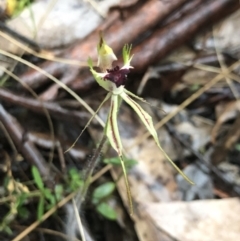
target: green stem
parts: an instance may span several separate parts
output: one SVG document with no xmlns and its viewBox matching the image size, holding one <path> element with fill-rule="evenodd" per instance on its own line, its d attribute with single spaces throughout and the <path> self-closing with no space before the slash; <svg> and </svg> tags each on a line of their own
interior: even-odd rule
<svg viewBox="0 0 240 241">
<path fill-rule="evenodd" d="M 78 207 L 80 207 L 81 203 L 83 202 L 87 192 L 89 186 L 91 182 L 91 180 L 92 174 L 99 160 L 99 157 L 103 148 L 104 145 L 107 139 L 107 137 L 108 136 L 104 135 L 101 140 L 98 146 L 94 152 L 92 156 L 89 161 L 88 166 L 83 179 L 84 181 L 84 185 L 79 191 L 76 198 L 77 201 L 76 202 Z"/>
</svg>

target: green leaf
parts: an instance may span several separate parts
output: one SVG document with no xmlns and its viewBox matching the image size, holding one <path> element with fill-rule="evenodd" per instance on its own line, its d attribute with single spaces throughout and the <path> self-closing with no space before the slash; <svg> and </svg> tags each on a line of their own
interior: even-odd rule
<svg viewBox="0 0 240 241">
<path fill-rule="evenodd" d="M 23 205 L 26 200 L 27 200 L 28 196 L 28 194 L 26 193 L 21 193 L 18 198 L 17 201 L 19 206 Z"/>
<path fill-rule="evenodd" d="M 94 190 L 93 194 L 93 198 L 97 199 L 99 200 L 107 197 L 113 192 L 115 188 L 115 184 L 112 182 L 108 182 L 106 183 L 105 183 L 99 186 Z"/>
<path fill-rule="evenodd" d="M 119 157 L 116 157 L 112 158 L 107 158 L 102 161 L 106 164 L 118 165 L 121 165 L 121 159 L 120 161 Z M 135 160 L 131 159 L 126 159 L 125 158 L 124 163 L 127 168 L 130 168 L 139 163 Z"/>
<path fill-rule="evenodd" d="M 8 235 L 12 235 L 13 233 L 10 227 L 9 226 L 5 226 L 4 229 L 4 230 Z"/>
<path fill-rule="evenodd" d="M 29 217 L 29 213 L 28 209 L 22 206 L 20 207 L 18 207 L 18 213 L 19 217 L 24 218 L 22 219 L 27 219 Z"/>
<path fill-rule="evenodd" d="M 132 168 L 134 166 L 138 164 L 139 163 L 135 160 L 131 159 L 126 159 L 124 162 L 125 166 L 128 168 Z"/>
<path fill-rule="evenodd" d="M 55 203 L 56 205 L 56 200 L 54 195 L 50 189 L 46 188 L 45 187 L 42 191 L 42 192 L 44 196 L 50 203 L 54 205 Z"/>
<path fill-rule="evenodd" d="M 37 209 L 37 219 L 40 221 L 43 215 L 44 211 L 44 198 L 42 195 L 39 200 L 38 206 Z"/>
<path fill-rule="evenodd" d="M 83 185 L 83 179 L 82 181 L 81 176 L 78 170 L 74 168 L 73 168 L 69 170 L 69 174 L 70 178 L 69 187 L 71 191 L 75 191 L 76 190 Z"/>
<path fill-rule="evenodd" d="M 118 165 L 121 165 L 121 162 L 119 158 L 117 157 L 113 157 L 115 158 L 107 158 L 102 161 L 106 164 Z"/>
<path fill-rule="evenodd" d="M 34 179 L 34 181 L 38 188 L 41 190 L 45 187 L 44 186 L 41 176 L 37 167 L 36 166 L 32 166 L 32 175 Z"/>
<path fill-rule="evenodd" d="M 80 179 L 80 175 L 79 171 L 75 168 L 71 168 L 69 171 L 69 175 L 71 179 L 75 180 L 76 179 Z"/>
<path fill-rule="evenodd" d="M 195 91 L 196 91 L 201 87 L 200 84 L 194 84 L 190 86 L 190 91 L 194 92 Z"/>
<path fill-rule="evenodd" d="M 82 183 L 82 179 L 80 174 L 78 170 L 74 168 L 72 168 L 72 170 L 71 168 L 69 172 L 70 178 L 73 182 L 76 182 L 81 181 Z"/>
<path fill-rule="evenodd" d="M 106 203 L 104 202 L 102 203 L 100 203 L 97 207 L 97 211 L 102 215 L 108 219 L 112 220 L 116 220 L 117 216 L 117 215 L 114 209 Z"/>
<path fill-rule="evenodd" d="M 235 145 L 235 149 L 238 151 L 240 151 L 240 144 L 239 143 Z"/>
<path fill-rule="evenodd" d="M 155 142 L 166 158 L 172 165 L 189 183 L 194 184 L 177 166 L 170 158 L 162 148 L 159 142 L 156 130 L 155 129 L 153 124 L 152 117 L 144 110 L 143 110 L 141 106 L 137 103 L 129 96 L 124 92 L 121 95 L 121 96 L 133 109 L 137 114 L 149 132 L 152 136 L 155 141 Z"/>
<path fill-rule="evenodd" d="M 63 185 L 59 184 L 57 184 L 54 188 L 54 190 L 57 201 L 60 201 L 62 199 L 64 190 L 63 187 Z"/>
</svg>

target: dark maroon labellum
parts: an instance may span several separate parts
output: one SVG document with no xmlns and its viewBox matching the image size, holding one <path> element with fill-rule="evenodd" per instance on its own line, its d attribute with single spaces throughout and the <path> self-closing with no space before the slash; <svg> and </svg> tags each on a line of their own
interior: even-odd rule
<svg viewBox="0 0 240 241">
<path fill-rule="evenodd" d="M 108 75 L 107 73 L 104 77 L 104 80 L 106 80 L 106 79 L 116 84 L 117 87 L 122 86 L 120 85 L 125 85 L 125 83 L 127 79 L 127 74 L 131 72 L 130 71 L 129 69 L 120 69 L 119 66 L 117 66 L 112 69 L 107 69 Z"/>
</svg>

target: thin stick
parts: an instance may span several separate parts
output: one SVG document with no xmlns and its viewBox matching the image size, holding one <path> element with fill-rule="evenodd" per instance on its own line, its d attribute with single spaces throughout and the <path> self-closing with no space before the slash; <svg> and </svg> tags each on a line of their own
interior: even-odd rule
<svg viewBox="0 0 240 241">
<path fill-rule="evenodd" d="M 227 67 L 223 59 L 222 57 L 221 59 L 221 54 L 216 42 L 217 41 L 216 34 L 216 30 L 214 27 L 213 29 L 214 45 L 215 49 L 218 59 L 218 61 L 220 65 L 222 71 L 224 74 L 227 70 Z M 225 79 L 235 98 L 237 101 L 239 98 L 239 94 L 237 90 L 235 88 L 233 84 L 231 79 L 230 79 L 228 75 L 224 77 L 226 78 Z"/>
<path fill-rule="evenodd" d="M 99 154 L 100 155 L 104 145 L 107 139 L 106 135 L 104 135 L 101 140 L 97 148 L 94 152 L 92 157 L 91 158 L 89 162 L 89 166 L 87 168 L 87 173 L 86 171 L 84 179 L 86 183 L 87 181 L 90 177 L 91 177 L 95 167 L 97 164 L 99 158 Z"/>
<path fill-rule="evenodd" d="M 45 228 L 36 228 L 35 231 L 44 233 L 60 237 L 68 241 L 72 238 L 75 241 L 82 241 L 76 238 L 73 238 L 66 235 L 65 234 L 58 231 Z M 24 228 L 25 230 L 26 226 L 18 225 L 12 225 L 12 227 L 23 230 Z"/>
<path fill-rule="evenodd" d="M 31 54 L 37 57 L 48 60 L 57 62 L 64 63 L 69 65 L 82 66 L 87 66 L 86 62 L 82 62 L 82 61 L 68 59 L 56 57 L 51 53 L 46 51 L 42 51 L 39 53 L 35 51 L 27 46 L 15 40 L 15 39 L 1 31 L 0 32 L 0 36 L 1 36 L 17 46 L 26 52 Z"/>
<path fill-rule="evenodd" d="M 80 233 L 83 241 L 87 241 L 86 240 L 84 232 L 83 227 L 80 216 L 78 210 L 76 203 L 73 197 L 72 199 L 73 206 L 74 208 L 75 214 L 77 221 Z"/>
<path fill-rule="evenodd" d="M 1 69 L 7 74 L 13 78 L 18 82 L 32 94 L 40 103 L 42 108 L 43 108 L 43 112 L 44 112 L 47 119 L 48 125 L 49 125 L 50 135 L 51 140 L 54 141 L 54 129 L 52 121 L 50 115 L 48 111 L 45 107 L 43 102 L 36 93 L 33 89 L 26 84 L 17 76 L 10 71 L 5 68 L 1 66 L 0 65 L 0 69 Z M 54 153 L 54 146 L 49 150 L 51 150 L 49 156 L 49 164 L 51 164 L 53 159 Z"/>
<path fill-rule="evenodd" d="M 77 191 L 70 194 L 51 209 L 44 214 L 41 219 L 42 220 L 37 220 L 34 222 L 29 226 L 21 233 L 18 236 L 11 240 L 12 241 L 20 241 L 33 230 L 41 223 L 51 216 L 56 210 L 64 205 L 68 202 L 76 195 Z"/>
<path fill-rule="evenodd" d="M 7 130 L 1 121 L 0 122 L 0 127 L 2 130 L 10 145 L 13 151 L 15 156 L 17 156 L 18 151 L 12 139 Z"/>
</svg>

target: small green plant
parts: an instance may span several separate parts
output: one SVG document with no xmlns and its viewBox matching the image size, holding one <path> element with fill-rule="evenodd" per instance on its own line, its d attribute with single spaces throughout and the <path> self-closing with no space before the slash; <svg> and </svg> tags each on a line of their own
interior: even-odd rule
<svg viewBox="0 0 240 241">
<path fill-rule="evenodd" d="M 33 166 L 32 169 L 32 174 L 34 181 L 40 192 L 40 196 L 38 204 L 37 213 L 38 220 L 41 220 L 43 213 L 44 215 L 45 207 L 45 200 L 49 201 L 48 202 L 46 208 L 49 209 L 57 203 L 57 199 L 53 192 L 49 188 L 45 187 L 42 179 L 37 167 Z M 58 194 L 59 196 L 59 193 Z"/>
<path fill-rule="evenodd" d="M 78 170 L 73 168 L 69 170 L 65 183 L 55 185 L 54 189 L 52 190 L 46 187 L 38 170 L 34 165 L 31 170 L 32 172 L 33 181 L 37 188 L 36 190 L 30 191 L 27 186 L 15 180 L 11 175 L 7 175 L 4 181 L 4 185 L 6 192 L 10 195 L 0 199 L 0 203 L 8 207 L 9 211 L 5 214 L 0 223 L 0 231 L 7 232 L 5 233 L 11 234 L 10 223 L 18 216 L 24 219 L 29 218 L 29 211 L 26 207 L 27 203 L 31 202 L 32 198 L 38 199 L 37 213 L 36 214 L 39 221 L 42 217 L 45 211 L 51 209 L 58 202 L 63 199 L 65 195 L 73 192 L 77 190 L 82 187 L 84 182 Z"/>
<path fill-rule="evenodd" d="M 78 170 L 74 168 L 71 168 L 69 171 L 68 175 L 69 177 L 68 186 L 71 192 L 73 192 L 77 190 L 81 187 L 82 187 L 84 183 L 83 179 L 80 174 Z"/>
<path fill-rule="evenodd" d="M 0 231 L 7 232 L 5 233 L 11 234 L 12 232 L 9 226 L 9 225 L 15 218 L 18 215 L 23 218 L 27 218 L 29 213 L 27 209 L 24 206 L 24 204 L 28 198 L 29 192 L 28 188 L 26 186 L 15 180 L 14 180 L 9 171 L 8 176 L 6 176 L 4 180 L 4 184 L 5 192 L 9 193 L 9 196 L 1 198 L 0 203 L 2 203 L 6 206 L 8 207 L 8 211 L 4 216 L 0 224 Z"/>
<path fill-rule="evenodd" d="M 66 185 L 67 185 L 65 190 L 64 186 L 60 184 L 56 185 L 53 191 L 50 189 L 44 186 L 44 184 L 40 174 L 38 170 L 34 165 L 32 168 L 32 174 L 34 181 L 40 192 L 40 194 L 37 211 L 37 216 L 40 221 L 42 219 L 41 218 L 45 210 L 45 209 L 49 209 L 53 207 L 57 202 L 61 200 L 66 193 L 66 191 L 69 192 L 73 192 L 77 190 L 81 187 L 82 187 L 84 182 L 80 175 L 78 170 L 72 167 L 69 171 Z M 63 191 L 66 190 L 65 192 Z"/>
<path fill-rule="evenodd" d="M 97 187 L 93 192 L 92 199 L 92 203 L 96 206 L 96 210 L 103 216 L 108 219 L 113 220 L 117 219 L 117 215 L 115 211 L 108 203 L 109 196 L 110 198 L 112 194 L 115 189 L 115 183 L 111 182 L 107 182 Z"/>
<path fill-rule="evenodd" d="M 112 195 L 116 187 L 115 183 L 111 182 L 107 182 L 99 186 L 95 189 L 94 190 L 92 196 L 92 202 L 95 206 L 97 211 L 103 216 L 108 219 L 113 220 L 117 219 L 117 215 L 114 209 L 110 206 L 108 201 L 112 198 Z M 121 166 L 121 162 L 119 158 L 118 157 L 115 157 L 111 158 L 107 158 L 102 161 L 106 164 L 110 164 L 116 166 Z M 131 168 L 138 163 L 137 162 L 137 161 L 130 159 L 125 159 L 124 162 L 126 169 L 127 170 Z"/>
</svg>

